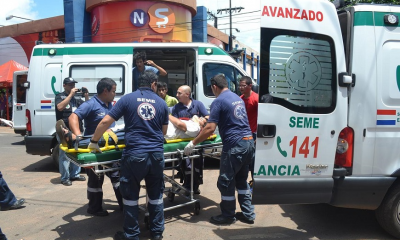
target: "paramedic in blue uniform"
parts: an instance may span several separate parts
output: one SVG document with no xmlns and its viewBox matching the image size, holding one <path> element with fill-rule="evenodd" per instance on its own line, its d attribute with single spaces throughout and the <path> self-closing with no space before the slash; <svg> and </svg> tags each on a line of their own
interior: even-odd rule
<svg viewBox="0 0 400 240">
<path fill-rule="evenodd" d="M 148 70 L 152 71 L 158 75 L 162 76 L 166 76 L 167 72 L 161 67 L 156 64 L 151 60 L 147 60 L 146 53 L 143 51 L 139 52 L 138 52 L 133 55 L 133 63 L 135 66 L 132 70 L 133 83 L 134 89 L 132 90 L 136 90 L 138 89 L 139 81 L 139 75 Z"/>
<path fill-rule="evenodd" d="M 76 94 L 79 89 L 74 87 L 77 81 L 70 77 L 66 77 L 63 81 L 64 92 L 57 94 L 55 98 L 55 102 L 56 108 L 55 107 L 56 118 L 57 122 L 58 120 L 62 119 L 68 128 L 69 124 L 68 117 L 74 112 L 76 108 L 80 106 L 83 102 L 80 97 L 77 97 Z M 73 181 L 77 180 L 80 181 L 84 181 L 87 179 L 83 176 L 80 176 L 81 169 L 78 165 L 73 164 L 68 160 L 64 151 L 59 148 L 59 169 L 61 176 L 61 184 L 67 186 L 71 186 Z M 85 101 L 89 100 L 89 94 L 87 88 L 82 88 L 82 93 L 85 98 Z M 81 121 L 79 125 L 82 130 L 82 125 Z M 59 143 L 60 143 L 60 139 L 58 139 L 58 135 L 56 135 Z"/>
<path fill-rule="evenodd" d="M 124 116 L 125 128 L 125 146 L 121 162 L 121 192 L 123 197 L 124 211 L 124 232 L 118 231 L 113 238 L 117 240 L 126 239 L 139 239 L 138 206 L 140 183 L 143 179 L 145 180 L 148 199 L 149 220 L 151 233 L 153 239 L 162 239 L 162 234 L 164 230 L 163 194 L 164 186 L 163 174 L 164 166 L 163 144 L 168 125 L 168 108 L 164 100 L 157 95 L 157 84 L 158 78 L 156 74 L 150 71 L 145 71 L 139 78 L 139 89 L 122 97 L 100 123 L 97 128 L 92 138 L 88 148 L 94 150 L 99 149 L 97 143 L 106 129 L 117 120 Z"/>
<path fill-rule="evenodd" d="M 195 115 L 208 119 L 209 114 L 203 103 L 199 101 L 195 100 L 191 98 L 191 89 L 188 85 L 183 85 L 178 88 L 176 96 L 179 102 L 172 108 L 171 115 L 175 117 L 180 119 L 187 120 L 191 119 Z M 199 185 L 203 182 L 202 175 L 203 163 L 203 159 L 197 158 L 192 162 L 194 162 L 193 191 L 196 194 L 200 194 Z M 191 167 L 188 159 L 186 162 L 186 168 L 183 187 L 189 190 L 191 186 Z"/>
<path fill-rule="evenodd" d="M 2 211 L 13 210 L 21 208 L 24 203 L 25 203 L 25 199 L 22 198 L 18 200 L 16 198 L 12 191 L 9 188 L 6 182 L 3 178 L 1 171 L 0 172 L 0 211 Z M 7 240 L 6 234 L 2 233 L 1 227 L 0 230 L 0 240 Z"/>
<path fill-rule="evenodd" d="M 79 121 L 84 120 L 84 124 L 85 128 L 84 135 L 93 135 L 98 124 L 109 112 L 112 108 L 112 103 L 116 93 L 116 85 L 115 81 L 109 78 L 102 78 L 97 85 L 97 95 L 96 95 L 88 101 L 84 102 L 81 106 L 74 111 L 69 118 L 70 127 L 73 133 L 78 136 L 82 135 L 79 126 Z M 87 212 L 92 215 L 97 216 L 107 216 L 108 212 L 104 210 L 102 205 L 103 201 L 103 192 L 102 187 L 104 180 L 104 175 L 98 176 L 90 168 L 86 168 L 86 172 L 88 176 L 87 195 L 89 202 Z M 120 209 L 123 207 L 121 194 L 119 188 L 119 171 L 106 172 L 106 175 L 110 178 Z M 102 169 L 101 165 L 98 169 Z M 116 167 L 114 163 L 114 167 Z"/>
<path fill-rule="evenodd" d="M 249 166 L 254 157 L 255 151 L 254 142 L 248 121 L 244 101 L 238 96 L 229 90 L 227 82 L 224 75 L 220 74 L 211 78 L 211 87 L 213 92 L 217 98 L 213 101 L 210 111 L 210 117 L 206 126 L 195 139 L 190 142 L 185 148 L 185 154 L 191 154 L 196 144 L 200 143 L 213 133 L 218 125 L 223 144 L 220 167 L 220 171 L 217 183 L 218 188 L 221 194 L 221 201 L 220 206 L 222 214 L 211 217 L 210 222 L 216 224 L 229 224 L 234 223 L 237 219 L 250 224 L 254 223 L 255 216 L 254 207 L 251 202 L 250 188 L 247 181 Z M 238 201 L 242 212 L 235 213 L 236 206 L 235 187 L 238 192 Z"/>
</svg>

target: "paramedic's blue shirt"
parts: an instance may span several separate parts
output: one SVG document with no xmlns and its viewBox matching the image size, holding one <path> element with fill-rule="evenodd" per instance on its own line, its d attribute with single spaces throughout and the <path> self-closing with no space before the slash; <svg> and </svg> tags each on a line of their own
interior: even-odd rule
<svg viewBox="0 0 400 240">
<path fill-rule="evenodd" d="M 191 106 L 188 108 L 181 103 L 180 102 L 173 107 L 172 112 L 172 116 L 179 118 L 190 118 L 196 115 L 200 117 L 204 117 L 209 115 L 209 114 L 205 107 L 203 103 L 199 101 L 191 99 L 192 101 Z"/>
<path fill-rule="evenodd" d="M 132 70 L 133 81 L 134 89 L 137 90 L 138 88 L 139 83 L 138 81 L 139 75 L 145 71 L 148 70 L 152 71 L 158 75 L 159 75 L 159 70 L 157 68 L 150 66 L 145 65 L 144 67 L 145 67 L 144 71 L 143 72 L 139 72 L 139 70 L 135 66 Z"/>
<path fill-rule="evenodd" d="M 149 88 L 138 88 L 140 89 L 122 97 L 115 105 L 109 114 L 113 119 L 117 120 L 123 116 L 124 116 L 125 128 L 125 145 L 124 154 L 134 154 L 148 152 L 163 151 L 163 146 L 164 138 L 162 130 L 162 125 L 168 125 L 168 108 L 164 100 L 161 98 Z"/>
<path fill-rule="evenodd" d="M 219 132 L 221 136 L 223 143 L 223 150 L 225 151 L 235 146 L 243 137 L 247 137 L 252 136 L 247 116 L 245 105 L 242 99 L 234 93 L 229 90 L 225 90 L 212 102 L 210 110 L 210 117 L 208 122 L 212 122 L 218 124 Z"/>
<path fill-rule="evenodd" d="M 84 131 L 84 135 L 90 135 L 94 134 L 96 128 L 99 123 L 104 117 L 104 116 L 108 114 L 112 107 L 112 103 L 109 103 L 108 106 L 103 102 L 99 99 L 97 95 L 94 96 L 94 97 L 87 101 L 86 101 L 77 108 L 74 113 L 80 118 L 78 119 L 84 120 L 84 125 L 85 129 Z M 112 127 L 116 124 L 114 123 L 109 127 Z"/>
</svg>

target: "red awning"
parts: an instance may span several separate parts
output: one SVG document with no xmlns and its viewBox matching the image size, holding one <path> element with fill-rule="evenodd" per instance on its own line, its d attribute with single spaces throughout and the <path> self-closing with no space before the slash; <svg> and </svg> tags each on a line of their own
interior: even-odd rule
<svg viewBox="0 0 400 240">
<path fill-rule="evenodd" d="M 13 60 L 11 60 L 0 66 L 0 88 L 3 87 L 12 87 L 13 77 L 13 75 L 15 71 L 28 70 L 28 68 L 21 64 Z"/>
</svg>

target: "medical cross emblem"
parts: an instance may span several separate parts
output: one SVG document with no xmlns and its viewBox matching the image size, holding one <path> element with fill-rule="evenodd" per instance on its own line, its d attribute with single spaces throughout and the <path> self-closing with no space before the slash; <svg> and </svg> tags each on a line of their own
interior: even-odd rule
<svg viewBox="0 0 400 240">
<path fill-rule="evenodd" d="M 239 119 L 243 119 L 246 115 L 246 111 L 244 107 L 241 105 L 237 105 L 235 108 L 234 113 L 235 117 Z"/>
<path fill-rule="evenodd" d="M 137 110 L 140 117 L 145 120 L 150 120 L 154 118 L 156 111 L 154 107 L 149 103 L 144 103 L 140 104 Z"/>
</svg>

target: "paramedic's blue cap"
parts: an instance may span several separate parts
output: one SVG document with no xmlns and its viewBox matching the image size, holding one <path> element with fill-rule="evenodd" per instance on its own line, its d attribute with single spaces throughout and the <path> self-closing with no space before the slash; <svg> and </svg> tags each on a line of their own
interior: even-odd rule
<svg viewBox="0 0 400 240">
<path fill-rule="evenodd" d="M 75 83 L 79 83 L 73 79 L 74 78 L 68 77 L 63 80 L 63 84 Z"/>
</svg>

